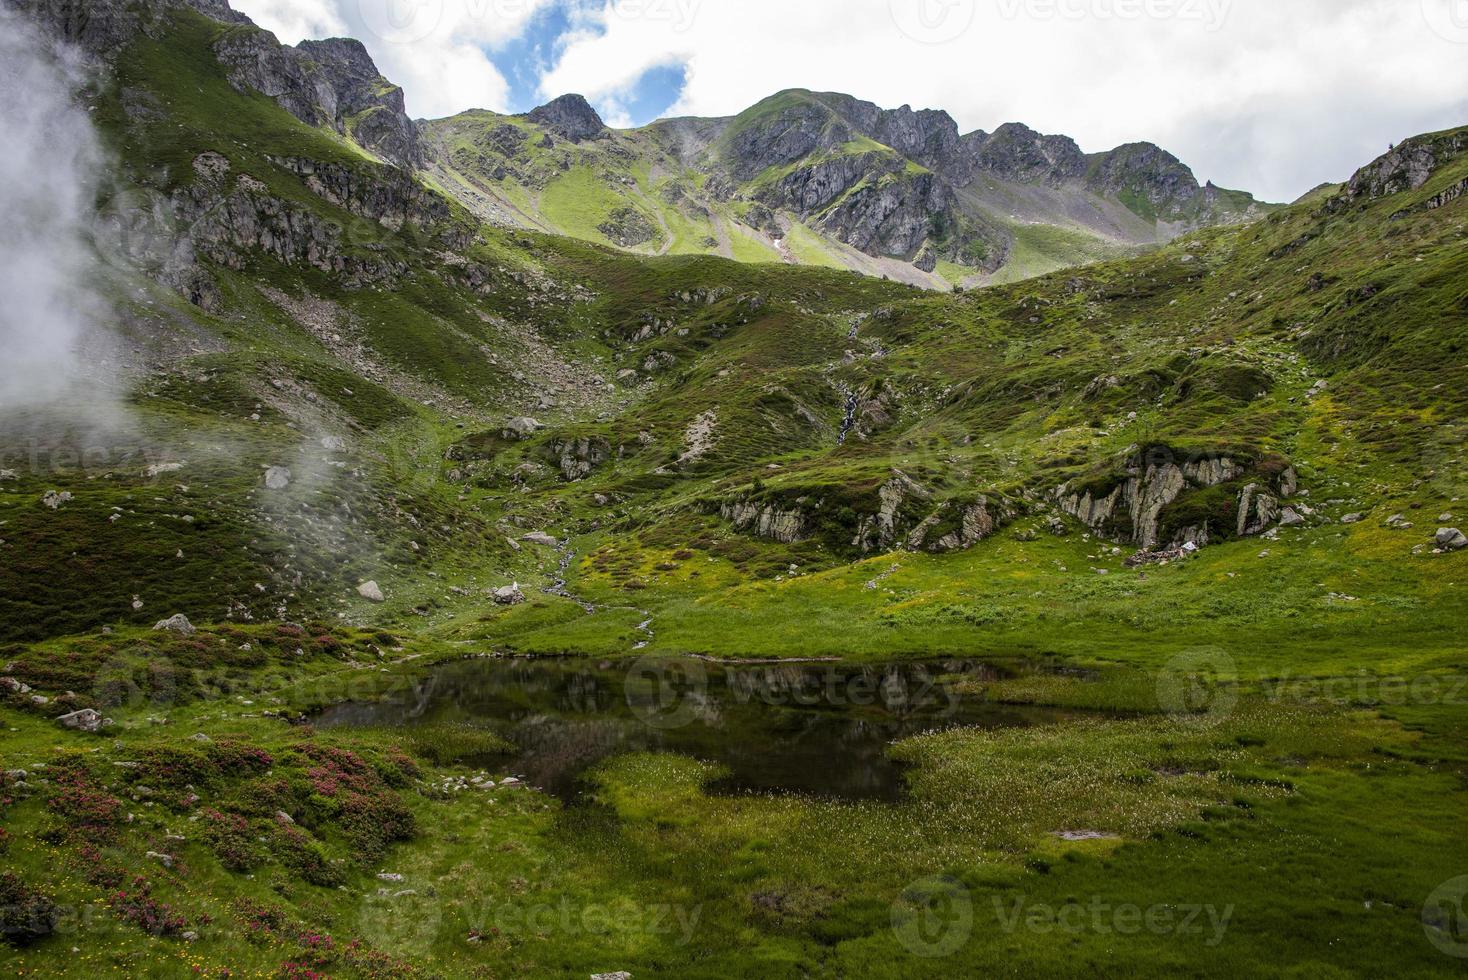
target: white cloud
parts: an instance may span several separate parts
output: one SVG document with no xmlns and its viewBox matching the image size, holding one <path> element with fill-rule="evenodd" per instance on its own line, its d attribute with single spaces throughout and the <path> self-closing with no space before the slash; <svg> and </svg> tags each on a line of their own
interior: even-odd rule
<svg viewBox="0 0 1468 980">
<path fill-rule="evenodd" d="M 889 107 L 902 104 L 947 109 L 967 131 L 1019 120 L 1044 131 L 1067 133 L 1092 152 L 1142 138 L 1164 145 L 1193 166 L 1200 178 L 1248 189 L 1272 199 L 1290 199 L 1322 181 L 1341 179 L 1397 138 L 1468 121 L 1468 36 L 1451 40 L 1433 31 L 1422 7 L 1451 0 L 841 0 L 739 0 L 622 0 L 605 4 L 595 16 L 604 30 L 572 37 L 540 87 L 546 96 L 576 90 L 594 99 L 615 98 L 651 67 L 687 63 L 687 83 L 672 113 L 730 115 L 783 87 L 844 91 Z"/>
<path fill-rule="evenodd" d="M 550 5 L 554 0 L 233 0 L 232 5 L 287 43 L 330 36 L 352 36 L 362 41 L 385 76 L 405 89 L 409 112 L 420 117 L 441 117 L 471 108 L 507 109 L 509 85 L 487 52 L 519 36 L 539 9 Z"/>
</svg>

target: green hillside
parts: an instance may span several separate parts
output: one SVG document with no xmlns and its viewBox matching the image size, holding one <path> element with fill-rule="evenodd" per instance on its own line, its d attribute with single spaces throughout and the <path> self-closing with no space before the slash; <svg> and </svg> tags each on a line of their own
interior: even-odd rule
<svg viewBox="0 0 1468 980">
<path fill-rule="evenodd" d="M 0 967 L 19 976 L 654 977 L 1449 975 L 1451 930 L 1428 896 L 1467 867 L 1467 556 L 1437 529 L 1464 526 L 1468 421 L 1468 129 L 1416 138 L 1337 186 L 1282 208 L 1142 244 L 1057 225 L 1007 224 L 1007 262 L 951 293 L 896 281 L 821 223 L 851 196 L 932 176 L 928 167 L 859 133 L 721 191 L 704 162 L 806 98 L 789 94 L 721 128 L 679 121 L 577 141 L 529 119 L 478 112 L 425 124 L 423 171 L 393 167 L 350 126 L 312 125 L 232 77 L 215 52 L 240 31 L 186 4 L 149 0 L 155 20 L 114 49 L 88 108 L 115 164 L 101 210 L 132 239 L 97 238 L 98 279 L 127 343 L 123 402 L 101 422 L 74 403 L 7 412 L 0 439 Z M 588 709 L 574 751 L 595 757 L 576 803 L 504 779 L 541 746 L 530 689 L 510 722 L 477 716 L 472 697 L 423 725 L 328 727 L 329 706 L 436 697 L 432 670 L 482 657 L 534 667 L 554 657 L 622 678 L 660 656 L 754 662 L 776 687 L 791 659 L 855 669 L 923 664 L 957 697 L 1040 723 L 907 733 L 880 750 L 904 775 L 900 799 L 729 791 L 714 755 L 651 749 L 599 755 L 613 711 Z M 878 169 L 794 223 L 758 197 L 790 172 L 856 155 Z M 1164 925 L 1118 927 L 1117 909 L 1183 910 Z M 95 734 L 59 726 L 57 717 L 91 708 L 113 721 Z M 944 259 L 931 275 L 943 286 L 972 281 L 978 267 Z M 777 728 L 799 744 L 803 717 L 776 703 Z M 1002 227 L 994 213 L 962 207 L 970 228 Z"/>
</svg>

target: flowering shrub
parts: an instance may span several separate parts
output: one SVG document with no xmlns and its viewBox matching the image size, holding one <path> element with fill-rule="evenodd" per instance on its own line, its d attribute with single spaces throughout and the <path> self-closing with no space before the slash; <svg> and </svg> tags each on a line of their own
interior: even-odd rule
<svg viewBox="0 0 1468 980">
<path fill-rule="evenodd" d="M 56 789 L 47 803 L 48 809 L 63 821 L 63 836 L 91 840 L 109 840 L 114 836 L 124 810 L 120 800 L 94 786 L 89 772 L 80 764 L 70 759 L 56 765 L 53 779 Z"/>
<path fill-rule="evenodd" d="M 276 975 L 282 980 L 329 980 L 328 975 L 317 971 L 299 963 L 289 961 L 281 963 Z"/>
<path fill-rule="evenodd" d="M 151 886 L 145 878 L 138 877 L 133 880 L 131 889 L 117 891 L 111 896 L 110 905 L 113 912 L 123 921 L 136 926 L 153 936 L 175 936 L 187 928 L 187 920 L 169 906 L 150 897 Z"/>
<path fill-rule="evenodd" d="M 205 828 L 205 838 L 226 869 L 237 872 L 251 871 L 263 864 L 268 857 L 263 846 L 250 832 L 249 823 L 243 816 L 211 809 L 204 812 Z"/>
<path fill-rule="evenodd" d="M 244 929 L 246 937 L 253 941 L 264 942 L 274 937 L 285 929 L 287 921 L 285 909 L 243 896 L 232 905 L 231 910 Z"/>
<path fill-rule="evenodd" d="M 387 784 L 378 770 L 352 751 L 307 743 L 299 746 L 297 751 L 316 764 L 306 767 L 305 776 L 312 796 L 310 800 L 317 820 L 322 823 L 334 822 L 339 825 L 353 853 L 366 862 L 375 860 L 392 842 L 411 838 L 415 830 L 413 814 Z"/>
<path fill-rule="evenodd" d="M 281 862 L 301 876 L 309 883 L 324 887 L 335 887 L 343 883 L 344 877 L 340 869 L 331 863 L 320 844 L 299 828 L 281 823 L 277 828 L 276 841 L 276 852 Z"/>
<path fill-rule="evenodd" d="M 17 946 L 25 946 L 45 938 L 55 931 L 60 913 L 51 899 L 31 889 L 15 874 L 7 872 L 0 874 L 0 938 Z"/>
</svg>

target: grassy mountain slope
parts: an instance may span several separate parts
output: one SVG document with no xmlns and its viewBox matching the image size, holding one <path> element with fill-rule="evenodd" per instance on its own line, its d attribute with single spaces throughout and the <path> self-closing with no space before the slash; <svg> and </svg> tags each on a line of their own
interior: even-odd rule
<svg viewBox="0 0 1468 980">
<path fill-rule="evenodd" d="M 764 248 L 690 165 L 718 136 L 697 121 L 540 148 L 543 124 L 482 114 L 428 125 L 426 140 L 458 161 L 503 126 L 523 133 L 513 182 L 456 163 L 407 176 L 330 125 L 313 126 L 231 81 L 212 51 L 236 26 L 175 7 L 111 57 L 92 112 L 116 162 L 106 214 L 132 234 L 98 237 L 102 281 L 125 339 L 125 412 L 81 401 L 4 419 L 0 484 L 0 677 L 0 832 L 6 968 L 46 976 L 566 976 L 625 969 L 637 976 L 1060 976 L 1082 963 L 1105 975 L 1440 975 L 1454 963 L 1424 937 L 1424 900 L 1468 860 L 1460 831 L 1468 744 L 1460 689 L 1466 552 L 1438 553 L 1438 514 L 1463 513 L 1468 321 L 1464 130 L 1413 140 L 1354 179 L 1245 225 L 1194 230 L 1149 253 L 960 294 L 932 293 L 837 267 L 731 261 L 698 244 L 700 232 Z M 891 752 L 910 763 L 911 798 L 885 804 L 716 793 L 712 766 L 671 754 L 622 756 L 596 768 L 584 808 L 518 789 L 457 794 L 448 782 L 498 763 L 506 732 L 486 728 L 320 731 L 299 722 L 325 703 L 412 688 L 430 661 L 489 652 L 623 659 L 656 653 L 857 659 L 1027 655 L 1056 670 L 973 683 L 969 697 L 1079 711 L 1074 722 L 1009 733 L 967 729 L 902 741 Z M 1229 907 L 1223 932 L 1007 929 L 1009 910 L 1082 906 Z M 1216 680 L 1236 707 L 1192 718 L 1167 713 L 1157 679 L 1199 649 L 1224 653 Z M 1156 542 L 1122 506 L 1099 517 L 1094 502 L 1167 465 L 1211 471 L 1168 499 L 1149 478 Z M 974 927 L 947 956 L 914 955 L 911 930 L 952 893 L 970 901 Z M 627 209 L 683 244 L 656 256 L 583 239 Z M 60 711 L 95 706 L 117 722 L 101 737 L 57 728 Z M 1086 239 L 1033 230 L 1028 272 Z M 810 228 L 782 240 L 835 263 L 847 255 Z M 1304 520 L 1250 525 L 1261 493 Z M 150 628 L 180 611 L 201 628 L 189 637 Z M 528 601 L 503 607 L 485 593 L 515 581 Z M 15 922 L 51 922 L 55 935 L 28 936 Z M 51 901 L 67 914 L 13 918 Z"/>
<path fill-rule="evenodd" d="M 1010 281 L 1134 252 L 1191 228 L 1265 213 L 1247 193 L 1198 188 L 1186 166 L 1154 146 L 1141 144 L 1086 158 L 1064 137 L 1044 137 L 1020 126 L 960 137 L 946 114 L 884 111 L 846 96 L 789 89 L 730 119 L 674 119 L 627 131 L 607 130 L 586 106 L 588 138 L 568 139 L 527 117 L 474 112 L 425 124 L 433 170 L 446 190 L 476 207 L 486 220 L 549 231 L 647 254 L 709 254 L 745 261 L 780 261 L 846 268 L 933 288 Z M 1034 163 L 1039 147 L 1059 147 L 1068 157 Z M 902 150 L 884 143 L 882 138 L 903 140 Z"/>
</svg>

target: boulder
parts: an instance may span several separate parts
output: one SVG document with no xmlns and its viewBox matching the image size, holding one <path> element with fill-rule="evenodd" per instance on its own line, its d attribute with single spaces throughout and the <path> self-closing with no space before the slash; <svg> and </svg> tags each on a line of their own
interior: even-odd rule
<svg viewBox="0 0 1468 980">
<path fill-rule="evenodd" d="M 190 636 L 196 634 L 196 629 L 184 614 L 177 614 L 167 619 L 159 622 L 154 627 L 154 631 L 169 631 L 184 636 Z"/>
<path fill-rule="evenodd" d="M 1353 513 L 1342 516 L 1341 523 L 1347 525 L 1359 523 L 1364 520 L 1364 515 L 1357 513 Z"/>
<path fill-rule="evenodd" d="M 554 548 L 558 546 L 558 540 L 553 536 L 541 531 L 535 531 L 522 536 L 522 540 L 530 543 Z"/>
<path fill-rule="evenodd" d="M 494 603 L 501 605 L 516 605 L 527 601 L 524 594 L 517 583 L 494 590 L 490 593 Z"/>
<path fill-rule="evenodd" d="M 45 493 L 42 498 L 43 505 L 52 510 L 58 510 L 65 504 L 71 502 L 74 498 L 70 492 L 58 491 L 52 490 Z"/>
<path fill-rule="evenodd" d="M 284 490 L 290 486 L 292 475 L 290 469 L 283 467 L 270 467 L 266 470 L 264 479 L 266 488 L 272 490 Z"/>
<path fill-rule="evenodd" d="M 375 603 L 381 603 L 386 601 L 386 597 L 379 585 L 374 581 L 367 581 L 358 586 L 357 590 L 359 595 L 368 600 Z"/>
<path fill-rule="evenodd" d="M 522 440 L 529 439 L 544 426 L 533 417 L 516 417 L 508 420 L 502 429 L 502 436 L 507 439 Z"/>
<path fill-rule="evenodd" d="M 96 733 L 109 722 L 100 713 L 93 709 L 87 708 L 58 717 L 56 721 L 65 728 L 90 733 Z"/>
<path fill-rule="evenodd" d="M 1445 551 L 1458 551 L 1468 546 L 1468 539 L 1461 530 L 1454 528 L 1441 528 L 1436 532 L 1435 539 L 1437 546 Z"/>
<path fill-rule="evenodd" d="M 1284 507 L 1280 515 L 1279 524 L 1283 527 L 1293 527 L 1300 526 L 1305 524 L 1305 518 L 1297 511 L 1292 507 Z"/>
</svg>

